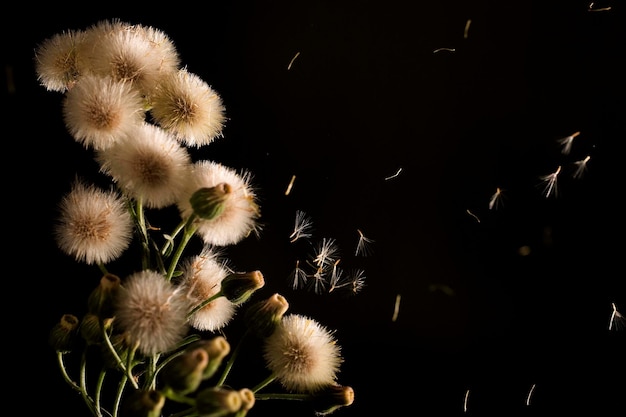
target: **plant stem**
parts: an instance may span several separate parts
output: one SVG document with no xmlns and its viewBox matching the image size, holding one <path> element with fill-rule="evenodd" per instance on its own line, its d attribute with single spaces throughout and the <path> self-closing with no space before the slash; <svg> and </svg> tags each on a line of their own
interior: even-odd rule
<svg viewBox="0 0 626 417">
<path fill-rule="evenodd" d="M 184 231 L 181 241 L 174 254 L 171 261 L 170 266 L 167 273 L 166 279 L 170 282 L 179 261 L 187 245 L 191 238 L 194 234 L 197 228 L 193 223 L 196 217 L 195 214 L 190 215 L 185 224 Z"/>
<path fill-rule="evenodd" d="M 210 297 L 195 307 L 187 313 L 187 317 L 189 318 L 190 317 L 198 311 L 200 310 L 216 299 L 224 295 L 222 293 L 220 290 L 219 292 Z"/>
<path fill-rule="evenodd" d="M 271 375 L 261 382 L 255 386 L 252 390 L 255 394 L 260 390 L 271 383 L 272 382 L 276 379 L 276 375 L 275 374 L 271 374 Z M 256 399 L 256 394 L 255 397 Z"/>
<path fill-rule="evenodd" d="M 255 394 L 255 400 L 295 400 L 303 401 L 310 400 L 313 398 L 311 394 L 288 393 L 266 393 L 262 394 Z"/>
<path fill-rule="evenodd" d="M 239 340 L 227 363 L 223 372 L 216 384 L 217 387 L 223 385 L 236 359 L 247 336 L 250 332 L 250 330 L 246 329 L 242 336 Z"/>
<path fill-rule="evenodd" d="M 87 345 L 83 350 L 81 358 L 80 369 L 80 391 L 84 401 L 91 411 L 93 415 L 97 417 L 101 417 L 100 410 L 95 407 L 93 399 L 89 396 L 86 385 L 86 378 L 87 356 Z"/>
</svg>

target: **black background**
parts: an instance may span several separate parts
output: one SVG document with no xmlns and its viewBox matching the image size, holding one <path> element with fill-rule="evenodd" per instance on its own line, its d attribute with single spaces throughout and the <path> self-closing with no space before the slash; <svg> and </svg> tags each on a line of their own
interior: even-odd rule
<svg viewBox="0 0 626 417">
<path fill-rule="evenodd" d="M 227 252 L 239 270 L 261 269 L 267 281 L 258 298 L 280 292 L 290 301 L 290 312 L 310 315 L 335 332 L 345 358 L 338 382 L 355 388 L 355 404 L 336 413 L 345 417 L 369 414 L 442 416 L 465 415 L 566 415 L 574 411 L 602 417 L 626 412 L 624 361 L 626 329 L 608 331 L 613 303 L 626 313 L 626 278 L 624 274 L 623 143 L 625 138 L 625 7 L 618 1 L 595 2 L 593 8 L 611 7 L 606 11 L 589 11 L 589 1 L 446 1 L 423 2 L 267 1 L 125 6 L 101 3 L 78 7 L 64 2 L 34 7 L 6 6 L 4 30 L 6 83 L 4 121 L 4 204 L 8 247 L 6 316 L 12 331 L 4 340 L 7 358 L 18 358 L 12 388 L 25 410 L 74 416 L 88 413 L 81 401 L 62 380 L 47 344 L 48 329 L 65 313 L 81 314 L 87 292 L 99 281 L 100 271 L 76 264 L 58 251 L 50 235 L 58 201 L 76 174 L 91 176 L 97 171 L 88 155 L 66 132 L 61 115 L 61 96 L 38 85 L 33 65 L 34 47 L 53 34 L 113 18 L 157 28 L 174 40 L 183 64 L 210 84 L 223 98 L 228 119 L 223 137 L 195 156 L 250 171 L 260 199 L 263 228 L 260 238 L 251 237 Z M 314 223 L 314 239 L 334 238 L 343 252 L 342 265 L 366 270 L 366 285 L 357 296 L 334 293 L 320 295 L 291 288 L 287 275 L 310 248 L 288 242 L 297 209 L 306 212 Z M 305 403 L 258 402 L 249 415 L 314 416 Z M 244 360 L 236 374 L 243 384 L 255 385 L 264 374 L 252 358 Z M 541 177 L 562 166 L 556 199 L 541 194 Z M 375 241 L 368 257 L 353 257 L 359 230 Z M 573 179 L 573 161 L 591 156 L 585 177 Z M 504 205 L 495 211 L 487 207 L 496 186 L 504 189 Z M 579 131 L 569 155 L 563 154 L 558 140 Z M 392 321 L 397 294 L 401 296 L 397 320 Z M 284 193 L 293 175 L 297 176 L 289 196 Z M 534 385 L 529 405 L 525 399 Z"/>
</svg>

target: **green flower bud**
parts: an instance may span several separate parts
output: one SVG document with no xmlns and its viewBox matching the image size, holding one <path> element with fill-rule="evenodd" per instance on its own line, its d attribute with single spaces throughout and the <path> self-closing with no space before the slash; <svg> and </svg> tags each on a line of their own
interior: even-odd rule
<svg viewBox="0 0 626 417">
<path fill-rule="evenodd" d="M 231 273 L 222 280 L 221 285 L 221 291 L 224 296 L 234 304 L 240 304 L 248 300 L 252 293 L 264 286 L 264 277 L 260 271 L 251 271 L 253 272 L 239 273 Z"/>
<path fill-rule="evenodd" d="M 239 411 L 242 406 L 242 398 L 239 392 L 230 388 L 224 387 L 209 387 L 199 392 L 196 398 L 196 407 L 199 417 L 223 417 Z"/>
<path fill-rule="evenodd" d="M 249 328 L 256 333 L 259 337 L 264 338 L 270 336 L 276 327 L 280 322 L 283 316 L 287 311 L 289 307 L 289 302 L 281 295 L 276 293 L 267 299 L 254 303 L 247 308 L 244 318 Z"/>
<path fill-rule="evenodd" d="M 223 359 L 230 353 L 230 345 L 226 339 L 222 336 L 217 336 L 209 340 L 201 340 L 193 343 L 189 348 L 191 349 L 200 348 L 204 350 L 208 353 L 208 363 L 203 372 L 203 379 L 206 380 L 213 376 L 222 363 Z"/>
<path fill-rule="evenodd" d="M 90 345 L 100 344 L 102 341 L 102 329 L 100 319 L 97 315 L 93 314 L 86 314 L 83 318 L 80 324 L 80 333 L 84 340 Z"/>
<path fill-rule="evenodd" d="M 190 201 L 192 207 L 195 214 L 199 217 L 206 220 L 211 220 L 222 214 L 225 208 L 225 204 L 231 192 L 231 186 L 226 183 L 221 183 L 213 187 L 204 187 L 199 189 L 192 194 Z"/>
<path fill-rule="evenodd" d="M 187 348 L 184 352 L 167 363 L 161 372 L 161 378 L 166 388 L 178 394 L 183 395 L 193 392 L 198 388 L 203 379 L 203 372 L 209 361 L 209 354 L 203 348 L 198 347 L 194 348 Z"/>
<path fill-rule="evenodd" d="M 65 352 L 65 353 L 70 352 L 76 340 L 76 336 L 79 326 L 79 320 L 76 316 L 69 314 L 64 314 L 58 323 L 54 325 L 49 334 L 49 343 L 56 351 Z"/>
<path fill-rule="evenodd" d="M 113 274 L 107 273 L 101 278 L 99 286 L 92 291 L 88 298 L 88 312 L 96 315 L 102 318 L 113 317 L 113 299 L 118 289 L 120 288 L 121 282 L 120 278 Z"/>
<path fill-rule="evenodd" d="M 320 416 L 324 416 L 332 413 L 343 406 L 350 406 L 354 400 L 354 392 L 353 388 L 349 386 L 332 385 L 314 394 L 313 401 L 313 405 L 316 415 Z"/>
<path fill-rule="evenodd" d="M 165 401 L 165 397 L 157 391 L 153 390 L 136 390 L 125 397 L 120 413 L 120 417 L 160 417 Z"/>
</svg>

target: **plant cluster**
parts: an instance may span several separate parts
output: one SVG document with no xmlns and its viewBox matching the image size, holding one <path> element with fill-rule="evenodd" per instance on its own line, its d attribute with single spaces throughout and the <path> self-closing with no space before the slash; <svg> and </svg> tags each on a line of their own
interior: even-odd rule
<svg viewBox="0 0 626 417">
<path fill-rule="evenodd" d="M 63 31 L 43 40 L 34 51 L 38 82 L 49 91 L 62 94 L 62 117 L 70 135 L 96 163 L 107 185 L 77 176 L 59 203 L 58 221 L 54 225 L 54 234 L 59 250 L 79 263 L 95 266 L 94 285 L 81 314 L 65 313 L 48 335 L 64 381 L 79 394 L 93 417 L 122 417 L 245 416 L 259 400 L 309 400 L 314 413 L 321 416 L 353 403 L 353 387 L 338 384 L 338 374 L 343 358 L 334 333 L 312 318 L 289 312 L 288 300 L 278 292 L 263 300 L 253 300 L 254 293 L 266 284 L 261 270 L 239 271 L 225 255 L 224 249 L 260 232 L 260 207 L 250 171 L 239 171 L 212 160 L 194 159 L 194 152 L 223 136 L 225 109 L 220 95 L 205 81 L 182 65 L 173 41 L 162 31 L 149 26 L 108 19 L 84 29 Z M 231 371 L 245 341 L 252 341 L 268 375 L 260 381 L 232 382 Z M 237 316 L 246 329 L 233 346 L 223 331 Z M 163 226 L 162 213 L 175 215 L 171 228 Z M 190 253 L 194 239 L 201 249 Z M 118 262 L 123 256 L 132 257 L 132 262 Z M 281 387 L 277 392 L 270 392 L 269 387 Z"/>
</svg>

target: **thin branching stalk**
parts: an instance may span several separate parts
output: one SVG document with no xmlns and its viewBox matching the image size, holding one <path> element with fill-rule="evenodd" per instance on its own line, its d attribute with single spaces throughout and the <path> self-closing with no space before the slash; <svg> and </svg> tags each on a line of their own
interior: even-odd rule
<svg viewBox="0 0 626 417">
<path fill-rule="evenodd" d="M 82 391 L 81 387 L 72 380 L 68 374 L 65 366 L 64 359 L 64 353 L 61 351 L 57 351 L 57 362 L 58 362 L 61 373 L 65 381 L 75 390 L 80 393 L 82 393 Z"/>
<path fill-rule="evenodd" d="M 274 374 L 269 375 L 266 379 L 262 381 L 253 388 L 252 389 L 252 390 L 255 394 L 260 390 L 268 385 L 276 379 L 276 375 Z"/>
<path fill-rule="evenodd" d="M 196 218 L 195 214 L 191 214 L 187 220 L 184 227 L 184 232 L 182 236 L 181 241 L 179 245 L 173 255 L 167 274 L 166 278 L 169 282 L 173 276 L 179 261 L 186 248 L 188 243 L 194 234 L 197 228 L 194 224 Z"/>
<path fill-rule="evenodd" d="M 94 405 L 94 400 L 90 397 L 88 393 L 86 379 L 87 357 L 87 345 L 83 350 L 81 357 L 80 368 L 80 389 L 81 395 L 84 401 L 91 410 L 93 415 L 97 417 L 101 417 L 100 411 Z"/>
<path fill-rule="evenodd" d="M 114 399 L 113 410 L 112 416 L 117 417 L 119 412 L 119 410 L 123 395 L 125 389 L 128 381 L 126 374 L 124 374 L 120 379 L 116 395 Z"/>
<path fill-rule="evenodd" d="M 105 378 L 107 372 L 105 367 L 103 367 L 100 372 L 98 378 L 95 389 L 94 398 L 94 404 L 96 409 L 99 410 L 101 409 L 101 395 L 104 382 Z"/>
<path fill-rule="evenodd" d="M 307 401 L 312 400 L 313 396 L 309 394 L 289 393 L 264 393 L 260 394 L 255 394 L 255 400 L 290 400 Z"/>
<path fill-rule="evenodd" d="M 220 386 L 224 384 L 229 374 L 240 351 L 242 347 L 245 340 L 250 332 L 250 330 L 246 329 L 242 336 L 239 340 L 234 350 L 231 354 L 229 359 L 226 364 L 223 372 L 216 384 L 216 386 Z"/>
<path fill-rule="evenodd" d="M 189 312 L 187 315 L 188 318 L 209 304 L 216 299 L 223 296 L 223 293 L 220 291 L 218 292 L 202 302 L 196 306 L 191 310 Z"/>
</svg>

